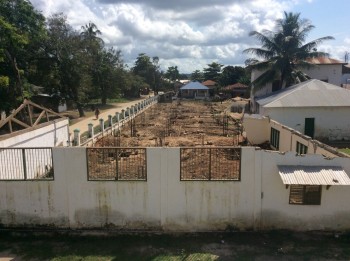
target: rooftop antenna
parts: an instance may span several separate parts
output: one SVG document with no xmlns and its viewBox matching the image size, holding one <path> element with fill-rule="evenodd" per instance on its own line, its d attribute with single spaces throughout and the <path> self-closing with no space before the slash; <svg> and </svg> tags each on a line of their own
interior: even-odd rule
<svg viewBox="0 0 350 261">
<path fill-rule="evenodd" d="M 350 52 L 349 54 L 349 52 L 345 52 L 345 56 L 344 57 L 345 63 L 348 63 L 349 59 Z"/>
</svg>

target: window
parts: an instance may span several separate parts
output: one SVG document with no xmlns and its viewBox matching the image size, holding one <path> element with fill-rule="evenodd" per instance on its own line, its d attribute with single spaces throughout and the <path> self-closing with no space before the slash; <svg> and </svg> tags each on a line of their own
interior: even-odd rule
<svg viewBox="0 0 350 261">
<path fill-rule="evenodd" d="M 321 203 L 321 194 L 322 186 L 314 185 L 291 185 L 290 190 L 289 204 L 306 205 L 320 205 Z"/>
<path fill-rule="evenodd" d="M 298 155 L 307 154 L 308 148 L 307 146 L 297 141 L 296 144 L 296 151 Z"/>
<path fill-rule="evenodd" d="M 200 181 L 240 181 L 241 148 L 231 147 L 233 148 L 212 148 L 214 147 L 207 148 L 201 147 L 203 148 L 180 148 L 180 181 L 193 181 L 195 180 Z"/>
<path fill-rule="evenodd" d="M 270 143 L 277 151 L 279 148 L 279 143 L 280 131 L 277 130 L 273 128 L 271 128 L 271 132 Z"/>
</svg>

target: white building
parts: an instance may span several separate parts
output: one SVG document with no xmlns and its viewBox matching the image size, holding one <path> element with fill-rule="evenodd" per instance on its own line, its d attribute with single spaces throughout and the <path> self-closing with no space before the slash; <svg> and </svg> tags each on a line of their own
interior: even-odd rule
<svg viewBox="0 0 350 261">
<path fill-rule="evenodd" d="M 308 81 L 301 83 L 260 98 L 256 99 L 255 104 L 257 108 L 257 112 L 262 115 L 267 116 L 313 138 L 321 139 L 325 138 L 331 140 L 350 140 L 350 91 L 340 87 L 318 80 L 313 79 Z"/>
<path fill-rule="evenodd" d="M 343 68 L 346 63 L 340 61 L 335 59 L 322 57 L 306 60 L 311 64 L 310 68 L 305 68 L 300 70 L 311 78 L 316 79 L 333 84 L 341 87 L 343 83 L 344 85 Z M 280 81 L 276 80 L 276 81 L 268 83 L 264 86 L 258 89 L 253 87 L 251 90 L 252 108 L 253 112 L 255 112 L 254 101 L 256 99 L 259 97 L 264 96 L 284 88 L 283 87 Z M 253 69 L 251 73 L 251 82 L 253 82 L 266 71 Z"/>
</svg>

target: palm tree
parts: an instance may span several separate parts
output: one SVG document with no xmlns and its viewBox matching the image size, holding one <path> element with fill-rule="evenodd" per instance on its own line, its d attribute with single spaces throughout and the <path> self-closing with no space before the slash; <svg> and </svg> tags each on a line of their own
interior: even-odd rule
<svg viewBox="0 0 350 261">
<path fill-rule="evenodd" d="M 82 30 L 81 35 L 85 38 L 91 39 L 97 38 L 97 36 L 102 34 L 101 32 L 94 23 L 89 22 L 89 23 L 81 27 Z"/>
<path fill-rule="evenodd" d="M 268 83 L 276 80 L 280 81 L 281 87 L 286 87 L 307 80 L 308 76 L 301 71 L 302 68 L 308 68 L 313 65 L 306 61 L 310 58 L 328 56 L 327 53 L 317 51 L 317 45 L 326 40 L 335 39 L 330 36 L 322 37 L 307 43 L 303 43 L 308 34 L 314 27 L 309 20 L 299 18 L 301 13 L 290 13 L 284 12 L 285 17 L 276 21 L 276 32 L 265 30 L 261 32 L 254 31 L 250 32 L 250 36 L 256 37 L 262 44 L 262 48 L 248 48 L 243 52 L 253 54 L 265 61 L 254 63 L 250 65 L 253 69 L 262 70 L 265 72 L 253 82 L 254 87 L 259 89 Z"/>
</svg>

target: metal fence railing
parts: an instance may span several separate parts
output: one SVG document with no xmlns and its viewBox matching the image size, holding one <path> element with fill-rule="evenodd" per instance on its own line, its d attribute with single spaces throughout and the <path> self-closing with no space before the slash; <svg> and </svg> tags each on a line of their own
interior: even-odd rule
<svg viewBox="0 0 350 261">
<path fill-rule="evenodd" d="M 0 148 L 0 180 L 54 180 L 54 171 L 52 153 L 52 148 Z"/>
<path fill-rule="evenodd" d="M 88 180 L 94 181 L 99 180 L 109 180 L 132 181 L 147 181 L 147 171 L 146 148 L 127 148 L 96 147 L 92 148 L 87 148 L 87 158 Z"/>
<path fill-rule="evenodd" d="M 180 180 L 184 181 L 188 180 L 225 181 L 239 181 L 240 179 L 241 148 L 233 147 L 226 147 L 222 148 L 212 147 L 193 147 L 189 148 L 180 148 Z"/>
</svg>

